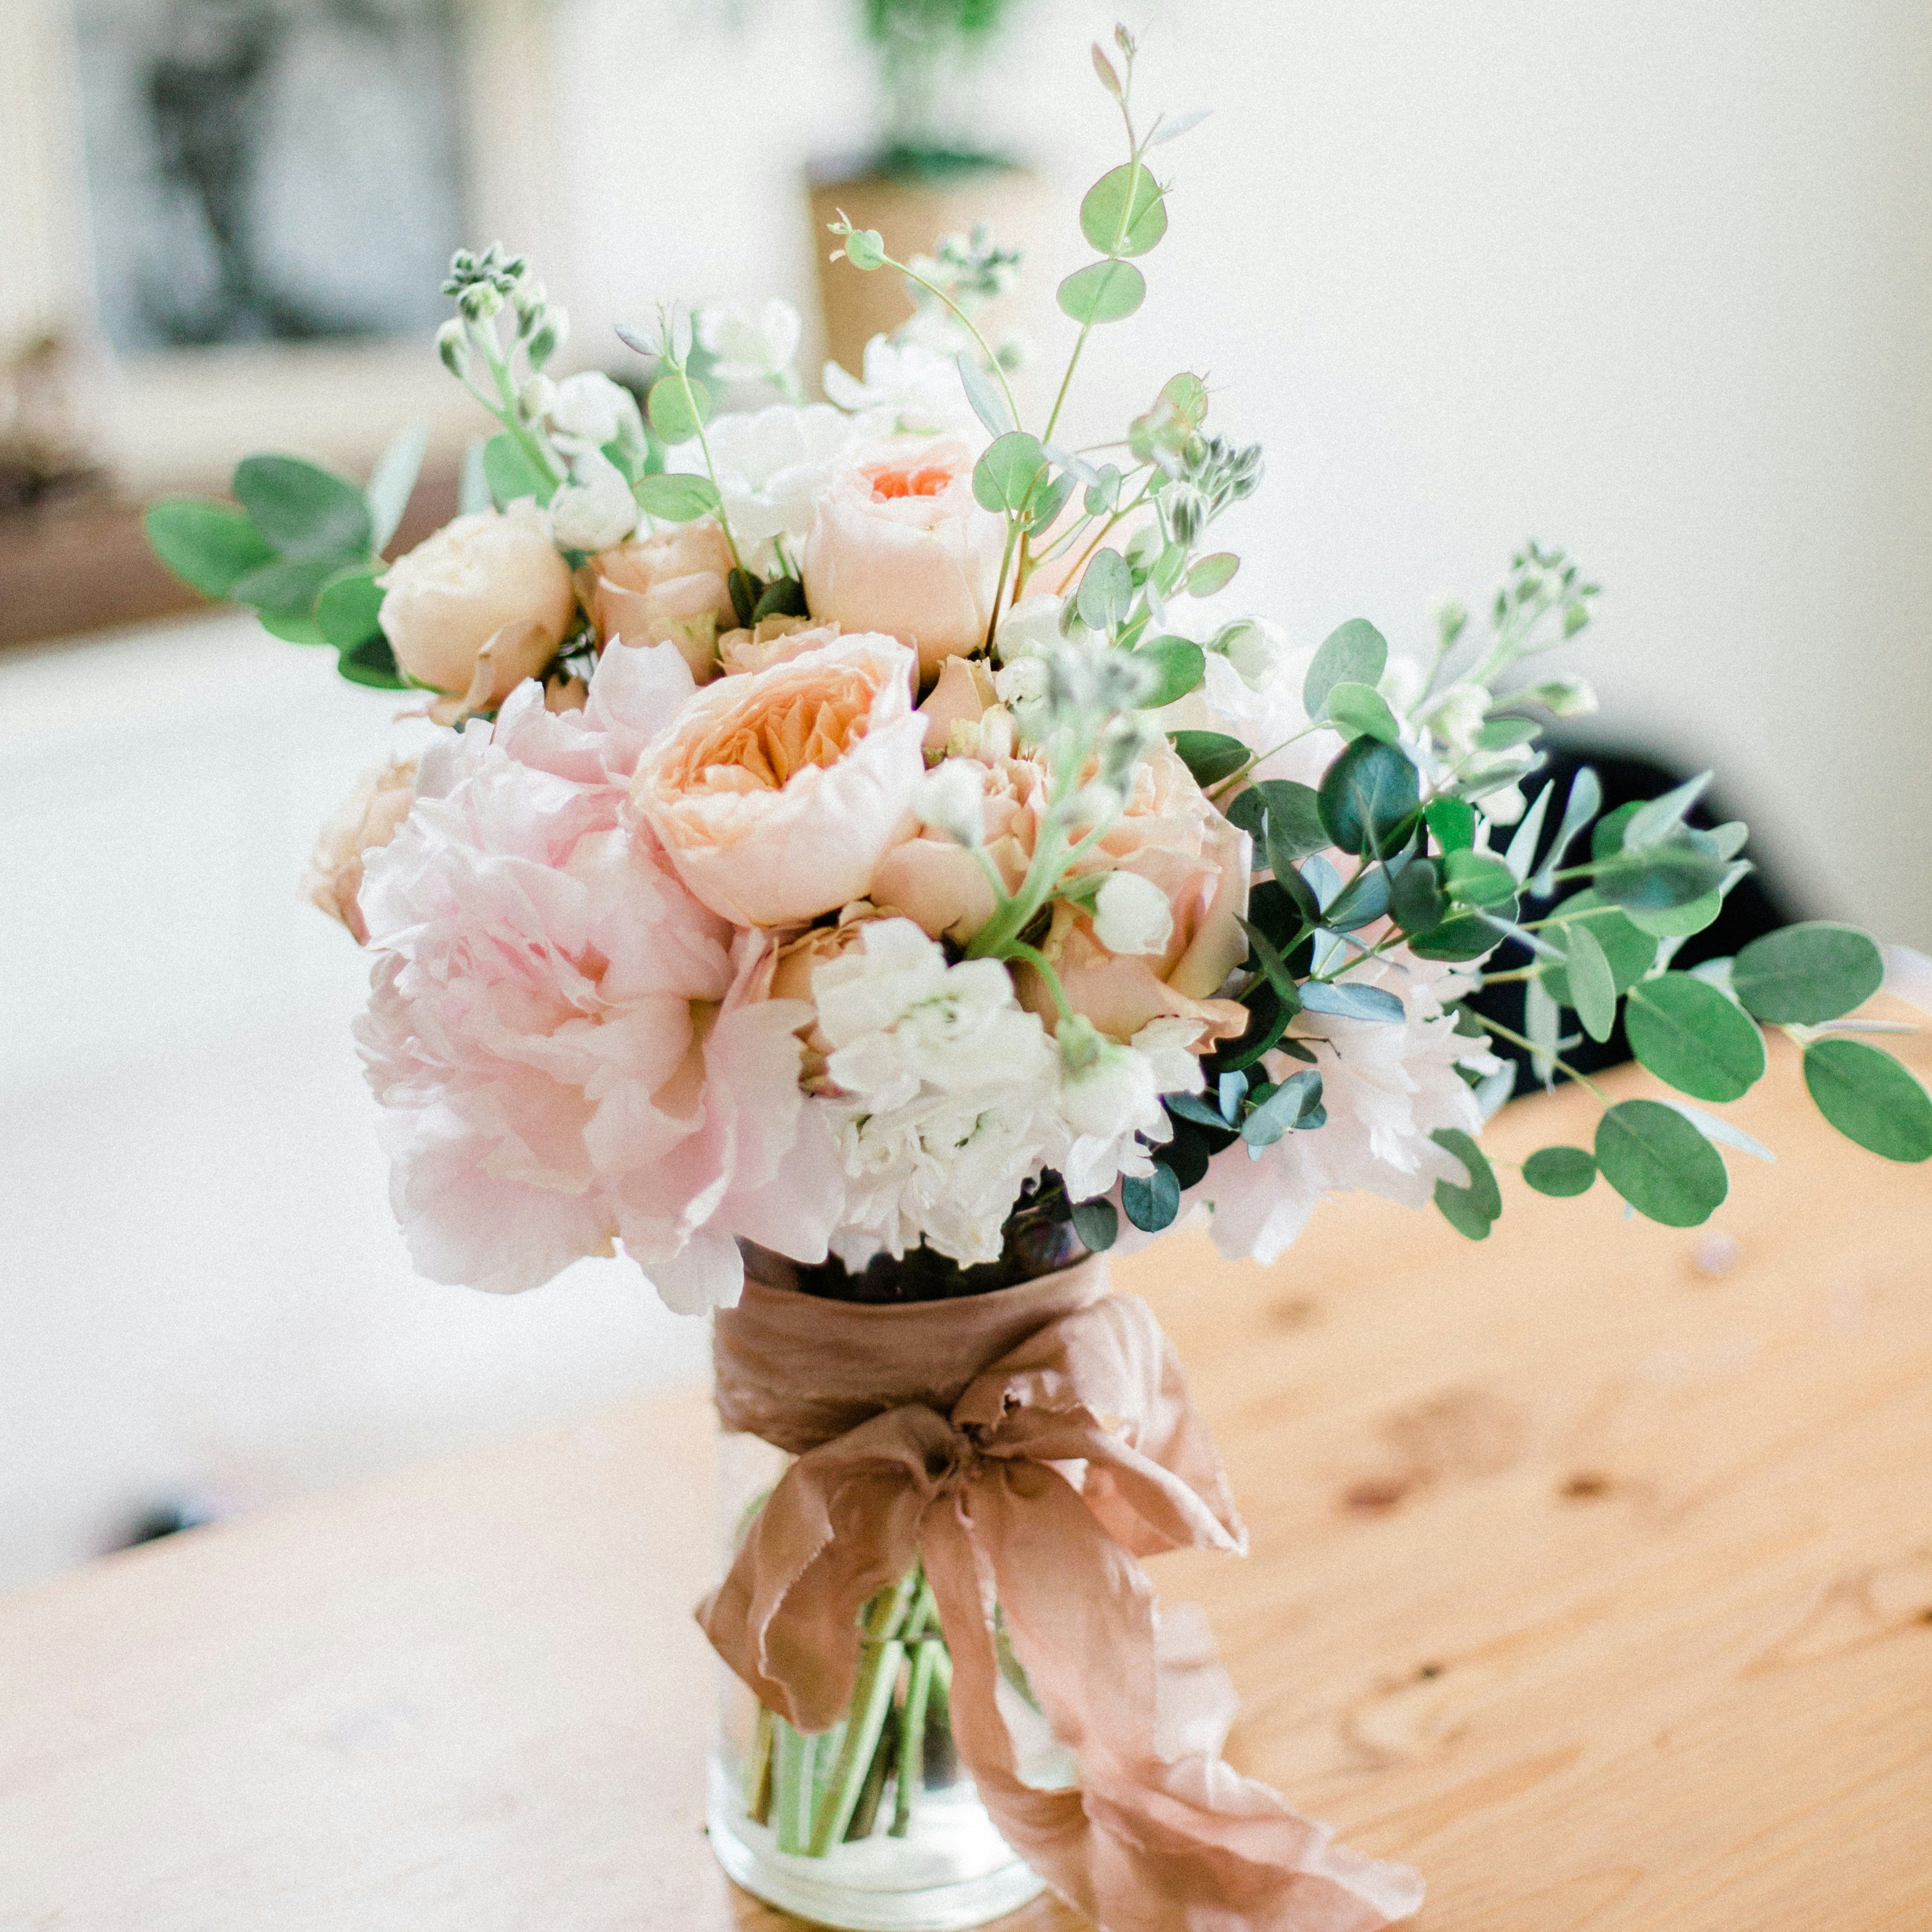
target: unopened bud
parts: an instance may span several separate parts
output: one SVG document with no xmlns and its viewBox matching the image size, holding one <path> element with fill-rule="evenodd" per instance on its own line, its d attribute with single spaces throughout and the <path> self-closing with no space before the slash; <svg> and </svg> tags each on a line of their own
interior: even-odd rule
<svg viewBox="0 0 1932 1932">
<path fill-rule="evenodd" d="M 444 323 L 437 332 L 436 344 L 439 356 L 448 372 L 460 378 L 465 375 L 470 357 L 470 345 L 466 329 L 460 319 L 453 318 Z"/>
</svg>

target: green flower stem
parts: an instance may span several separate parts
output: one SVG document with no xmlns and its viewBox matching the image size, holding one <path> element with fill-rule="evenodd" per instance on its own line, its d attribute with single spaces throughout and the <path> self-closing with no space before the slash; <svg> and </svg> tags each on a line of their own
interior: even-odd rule
<svg viewBox="0 0 1932 1932">
<path fill-rule="evenodd" d="M 916 1642 L 901 1715 L 894 1817 L 888 1834 L 903 1839 L 909 1833 L 912 1811 L 923 1780 L 925 1732 L 937 1658 L 946 1655 L 941 1643 L 922 1640 Z M 917 1636 L 923 1636 L 925 1613 L 932 1600 L 928 1591 L 921 1604 Z"/>
<path fill-rule="evenodd" d="M 886 1779 L 894 1760 L 897 1740 L 896 1726 L 889 1722 L 882 1724 L 871 1764 L 868 1769 L 851 1820 L 844 1835 L 848 1843 L 870 1836 L 874 1828 Z"/>
<path fill-rule="evenodd" d="M 809 1838 L 809 1855 L 823 1857 L 844 1838 L 860 1796 L 892 1698 L 905 1646 L 901 1639 L 916 1591 L 924 1593 L 923 1576 L 916 1570 L 903 1576 L 895 1588 L 874 1598 L 868 1614 L 863 1638 L 862 1659 L 844 1735 L 818 1804 Z"/>
<path fill-rule="evenodd" d="M 939 300 L 970 336 L 998 382 L 1016 428 L 1022 426 L 1020 411 L 1002 364 L 970 317 L 944 290 L 890 255 L 883 255 L 880 266 L 897 272 Z"/>
<path fill-rule="evenodd" d="M 1036 948 L 1016 940 L 1010 943 L 1004 957 L 1024 961 L 1040 974 L 1056 1005 L 1061 1021 L 1072 1018 L 1073 1012 L 1054 968 Z"/>
<path fill-rule="evenodd" d="M 800 1732 L 783 1719 L 774 1719 L 777 1746 L 772 1794 L 778 1849 L 782 1852 L 802 1855 L 808 1850 L 812 1835 L 814 1762 L 818 1741 L 814 1736 Z"/>
<path fill-rule="evenodd" d="M 1588 1090 L 1600 1103 L 1607 1107 L 1611 1104 L 1605 1091 L 1588 1076 L 1555 1054 L 1548 1052 L 1528 1038 L 1486 1016 L 1480 1016 L 1483 1028 L 1526 1049 L 1539 1059 L 1547 1059 L 1552 1066 Z"/>
<path fill-rule="evenodd" d="M 1215 784 L 1205 794 L 1211 802 L 1217 804 L 1246 781 L 1252 772 L 1283 750 L 1318 730 L 1336 728 L 1328 719 L 1314 720 L 1264 753 L 1253 754 L 1226 778 Z"/>
<path fill-rule="evenodd" d="M 746 568 L 722 502 L 722 494 L 705 430 L 703 417 L 698 408 L 686 367 L 681 362 L 672 365 L 679 381 L 692 421 L 697 424 L 697 434 L 708 478 L 721 498 L 716 513 L 735 566 L 741 571 Z"/>
<path fill-rule="evenodd" d="M 1021 525 L 1017 512 L 1010 517 L 998 580 L 989 608 L 989 616 L 982 650 L 989 654 L 992 650 L 998 626 L 1002 600 L 1004 596 L 1009 571 L 1013 562 L 1016 538 L 1019 536 Z M 1016 596 L 1025 568 L 1024 538 L 1020 538 L 1022 578 L 1016 582 Z"/>
<path fill-rule="evenodd" d="M 506 359 L 502 355 L 494 328 L 471 322 L 472 338 L 483 351 L 500 400 L 500 408 L 490 406 L 465 379 L 465 384 L 498 418 L 553 485 L 562 481 L 562 473 L 545 446 L 522 420 Z"/>
<path fill-rule="evenodd" d="M 754 1822 L 763 1825 L 768 1821 L 772 1801 L 772 1777 L 775 1745 L 774 1714 L 761 1702 L 758 1709 L 752 1754 L 746 1768 L 744 1799 L 747 1815 Z"/>
</svg>

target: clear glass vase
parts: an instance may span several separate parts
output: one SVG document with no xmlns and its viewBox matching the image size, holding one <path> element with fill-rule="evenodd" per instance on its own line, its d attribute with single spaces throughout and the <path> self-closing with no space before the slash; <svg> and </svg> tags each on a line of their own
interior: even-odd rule
<svg viewBox="0 0 1932 1932">
<path fill-rule="evenodd" d="M 946 1932 L 984 1924 L 1036 1897 L 1044 1883 L 1001 1840 L 952 1744 L 948 1717 L 951 1664 L 922 1575 L 916 1570 L 866 1607 L 860 1675 L 844 1719 L 817 1736 L 800 1733 L 766 1709 L 734 1674 L 719 1664 L 719 1727 L 710 1771 L 709 1828 L 714 1851 L 730 1877 L 758 1898 L 823 1925 L 866 1932 Z M 727 1431 L 720 1436 L 721 1514 L 726 1561 L 789 1459 L 756 1437 Z M 1054 1747 L 1028 1699 L 1016 1680 L 1000 1691 L 1016 1737 L 1044 1770 Z"/>
</svg>

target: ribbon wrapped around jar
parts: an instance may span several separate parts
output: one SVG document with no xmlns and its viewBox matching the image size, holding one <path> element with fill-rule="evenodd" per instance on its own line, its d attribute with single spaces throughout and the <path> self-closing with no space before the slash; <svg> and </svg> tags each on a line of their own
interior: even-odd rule
<svg viewBox="0 0 1932 1932">
<path fill-rule="evenodd" d="M 862 1609 L 920 1565 L 951 1660 L 952 1737 L 1001 1835 L 1065 1900 L 1113 1932 L 1372 1932 L 1416 1910 L 1422 1888 L 1413 1872 L 1355 1854 L 1218 1756 L 1222 1724 L 1201 1708 L 1200 1687 L 1226 1680 L 1198 1654 L 1186 1670 L 1162 1642 L 1153 1589 L 1138 1558 L 1167 1549 L 1246 1547 L 1219 1459 L 1168 1341 L 1144 1302 L 1108 1292 L 1103 1262 L 1097 1259 L 995 1293 L 884 1306 L 826 1300 L 748 1281 L 740 1304 L 716 1316 L 717 1403 L 725 1427 L 754 1434 L 796 1457 L 748 1527 L 726 1578 L 698 1613 L 712 1646 L 769 1710 L 802 1733 L 825 1732 L 848 1712 L 861 1665 Z M 1054 1736 L 1078 1765 L 1077 1786 L 1045 1790 L 1024 1780 L 998 1700 L 1002 1643 L 1009 1643 Z"/>
</svg>

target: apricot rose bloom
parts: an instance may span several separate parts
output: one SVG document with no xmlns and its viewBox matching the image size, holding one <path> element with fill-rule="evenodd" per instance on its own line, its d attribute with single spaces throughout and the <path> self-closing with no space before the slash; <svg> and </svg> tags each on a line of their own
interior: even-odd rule
<svg viewBox="0 0 1932 1932">
<path fill-rule="evenodd" d="M 462 710 L 490 710 L 524 679 L 541 674 L 574 622 L 576 606 L 570 571 L 554 546 L 544 514 L 526 500 L 501 512 L 493 509 L 460 515 L 391 565 L 378 581 L 385 590 L 379 621 L 399 665 L 415 682 L 461 700 Z"/>
<path fill-rule="evenodd" d="M 1153 1019 L 1169 1016 L 1196 1022 L 1196 1048 L 1242 1033 L 1248 1016 L 1238 1003 L 1214 997 L 1248 950 L 1240 921 L 1247 911 L 1250 854 L 1249 836 L 1230 824 L 1206 797 L 1178 755 L 1162 742 L 1138 764 L 1124 809 L 1076 872 L 1127 872 L 1150 884 L 1166 898 L 1172 924 L 1156 951 L 1117 954 L 1101 942 L 1091 914 L 1065 900 L 1057 903 L 1040 950 L 1054 968 L 1072 1009 L 1116 1041 L 1129 1041 Z M 929 832 L 903 842 L 886 854 L 874 872 L 873 901 L 914 919 L 931 936 L 968 941 L 993 912 L 992 892 L 974 856 L 942 832 Z M 1047 773 L 1034 758 L 1022 755 L 950 762 L 985 775 L 985 848 L 1010 892 L 1016 890 L 1031 860 L 1047 797 Z M 1024 966 L 1017 973 L 1022 1003 L 1050 1022 L 1056 1009 L 1036 972 Z"/>
<path fill-rule="evenodd" d="M 716 670 L 718 631 L 736 622 L 727 581 L 733 565 L 729 545 L 718 524 L 706 519 L 602 550 L 584 567 L 584 596 L 602 646 L 618 640 L 632 646 L 674 643 L 700 683 Z"/>
<path fill-rule="evenodd" d="M 917 650 L 922 674 L 928 676 L 950 656 L 976 650 L 986 637 L 1006 530 L 1004 521 L 980 507 L 972 494 L 974 452 L 962 440 L 910 437 L 868 446 L 834 476 L 820 502 L 803 557 L 802 575 L 808 606 L 817 620 L 838 622 L 847 632 L 884 632 Z"/>
<path fill-rule="evenodd" d="M 906 832 L 912 794 L 923 775 L 923 722 L 912 709 L 912 653 L 890 637 L 850 635 L 760 672 L 722 679 L 698 692 L 643 756 L 632 788 L 632 809 L 661 843 L 681 880 L 702 904 L 740 926 L 773 928 L 800 924 L 864 896 L 880 856 Z"/>
<path fill-rule="evenodd" d="M 367 856 L 390 842 L 408 815 L 415 800 L 417 760 L 394 757 L 364 775 L 352 794 L 323 826 L 302 882 L 302 891 L 312 904 L 346 927 L 359 944 L 366 944 L 369 934 L 358 903 Z"/>
</svg>

